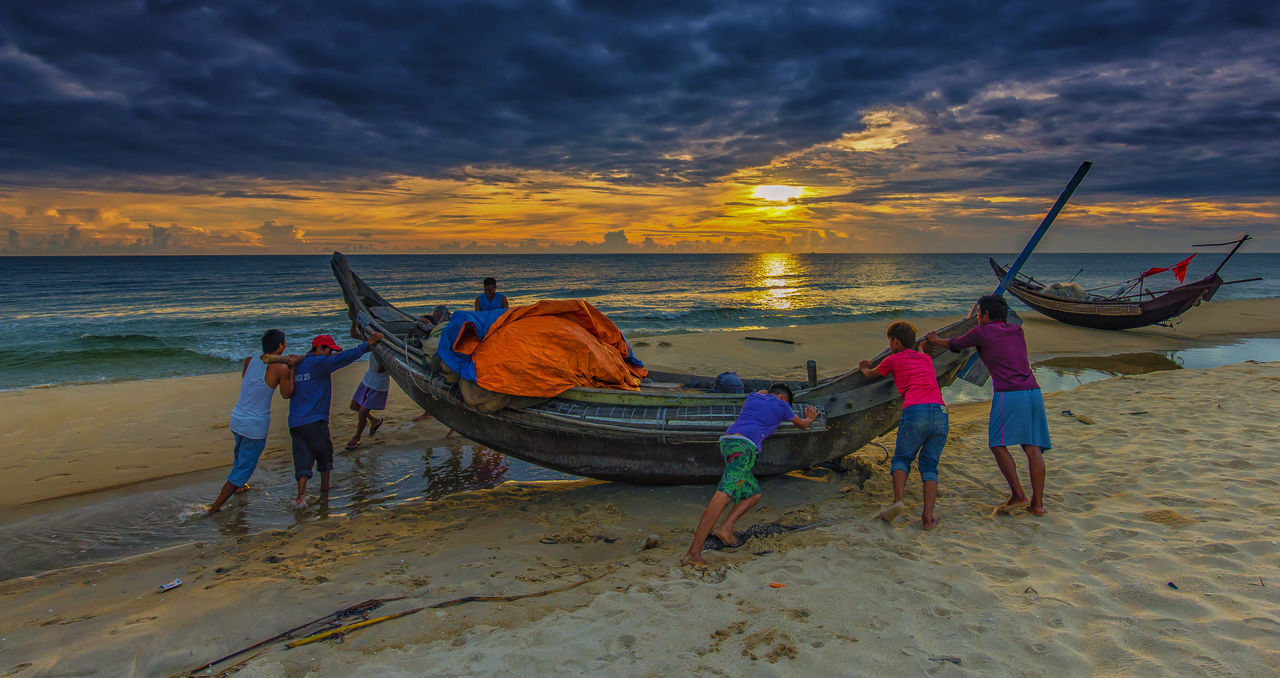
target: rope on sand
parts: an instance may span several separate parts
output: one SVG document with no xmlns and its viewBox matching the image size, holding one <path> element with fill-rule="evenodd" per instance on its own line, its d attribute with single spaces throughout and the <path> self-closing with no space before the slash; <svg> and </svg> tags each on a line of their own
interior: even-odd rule
<svg viewBox="0 0 1280 678">
<path fill-rule="evenodd" d="M 367 600 L 297 626 L 185 672 L 188 677 L 193 677 L 214 666 L 274 642 L 294 638 L 300 631 L 325 623 L 332 625 L 345 618 L 358 615 L 364 617 L 363 621 L 337 626 L 290 642 L 284 647 L 291 648 L 335 637 L 339 638 L 348 633 L 373 624 L 413 614 L 424 609 L 441 609 L 473 602 L 508 602 L 547 595 L 567 590 L 598 579 L 605 574 L 601 574 L 557 588 L 526 594 L 499 596 L 469 596 L 440 602 L 370 619 L 367 615 L 387 602 L 411 598 L 407 596 Z M 265 649 L 250 657 L 220 671 L 217 676 L 225 676 L 241 668 L 247 663 L 264 653 Z"/>
<path fill-rule="evenodd" d="M 507 596 L 468 596 L 408 610 L 335 628 L 287 643 L 286 648 L 293 648 L 337 636 L 341 636 L 351 631 L 388 620 L 410 615 L 425 609 L 437 609 L 451 607 L 472 602 L 508 602 L 547 595 L 576 587 L 598 578 L 598 577 L 587 579 L 557 588 L 533 593 Z"/>
<path fill-rule="evenodd" d="M 763 538 L 781 534 L 793 533 L 855 519 L 861 517 L 857 515 L 848 515 L 807 523 L 790 525 L 778 523 L 762 523 L 753 525 L 742 531 L 734 533 L 738 543 L 733 546 L 727 546 L 715 535 L 709 535 L 703 546 L 703 551 L 718 550 L 742 546 L 748 540 L 754 538 Z"/>
<path fill-rule="evenodd" d="M 211 667 L 273 642 L 279 640 L 291 638 L 297 633 L 307 628 L 323 623 L 334 623 L 344 618 L 356 615 L 364 615 L 388 602 L 404 599 L 405 596 L 391 598 L 371 599 L 343 608 L 337 611 L 299 625 L 251 645 L 211 661 L 187 672 L 187 676 L 193 676 Z M 245 663 L 241 662 L 234 667 L 228 667 L 228 671 Z"/>
<path fill-rule="evenodd" d="M 410 615 L 425 608 L 419 607 L 412 609 L 351 624 L 342 626 L 289 642 L 285 647 L 290 649 L 336 636 L 342 636 L 349 632 L 384 621 Z"/>
</svg>

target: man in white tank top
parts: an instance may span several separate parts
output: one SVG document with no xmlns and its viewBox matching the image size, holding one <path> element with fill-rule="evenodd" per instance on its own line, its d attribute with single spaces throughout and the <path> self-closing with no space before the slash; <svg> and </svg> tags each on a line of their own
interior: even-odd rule
<svg viewBox="0 0 1280 678">
<path fill-rule="evenodd" d="M 293 395 L 293 366 L 297 361 L 296 356 L 291 356 L 292 364 L 280 363 L 266 365 L 265 358 L 269 355 L 281 355 L 286 347 L 285 334 L 279 330 L 271 329 L 262 336 L 263 359 L 246 358 L 243 363 L 240 393 L 230 418 L 230 428 L 234 436 L 233 467 L 217 498 L 207 511 L 209 515 L 216 513 L 231 496 L 247 490 L 249 480 L 265 447 L 270 421 L 271 400 L 277 386 L 283 398 L 288 399 Z"/>
</svg>

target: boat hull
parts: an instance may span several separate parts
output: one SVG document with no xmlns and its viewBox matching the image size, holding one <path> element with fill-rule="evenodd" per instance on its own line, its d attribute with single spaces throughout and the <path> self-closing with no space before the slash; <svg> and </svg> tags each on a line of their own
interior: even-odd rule
<svg viewBox="0 0 1280 678">
<path fill-rule="evenodd" d="M 627 391 L 572 389 L 556 398 L 529 402 L 487 413 L 466 405 L 457 384 L 450 384 L 442 372 L 433 370 L 413 341 L 415 318 L 396 309 L 354 274 L 341 254 L 335 253 L 332 265 L 347 304 L 354 337 L 367 337 L 377 330 L 387 335 L 372 351 L 404 393 L 444 425 L 471 440 L 521 460 L 579 476 L 641 484 L 709 483 L 718 480 L 724 467 L 717 440 L 741 408 L 744 394 L 683 393 L 653 389 Z M 810 430 L 785 424 L 765 441 L 754 469 L 758 476 L 775 475 L 840 459 L 897 426 L 902 400 L 891 379 L 869 380 L 857 370 L 809 388 L 794 382 L 796 404 L 818 406 L 823 414 Z M 973 350 L 957 353 L 942 351 L 933 360 L 940 385 L 950 384 Z M 961 335 L 975 323 L 967 318 L 938 330 L 943 338 Z M 686 375 L 692 383 L 714 379 L 697 375 Z"/>
<path fill-rule="evenodd" d="M 548 468 L 585 477 L 640 484 L 679 484 L 716 482 L 725 467 L 719 450 L 718 437 L 702 440 L 672 439 L 657 435 L 611 434 L 607 431 L 548 430 L 534 417 L 517 410 L 503 410 L 498 413 L 482 414 L 464 404 L 457 386 L 448 385 L 441 376 L 424 377 L 388 347 L 375 348 L 375 354 L 407 396 L 443 424 L 472 440 L 505 454 Z M 754 468 L 758 476 L 776 475 L 829 462 L 849 454 L 898 425 L 901 405 L 895 393 L 866 394 L 879 402 L 860 411 L 857 416 L 829 417 L 826 431 L 811 433 L 796 430 L 775 434 L 765 441 Z M 891 380 L 880 383 L 893 390 Z"/>
<path fill-rule="evenodd" d="M 1224 281 L 1216 274 L 1179 287 L 1157 297 L 1139 302 L 1081 301 L 1060 298 L 1042 294 L 1020 281 L 1010 284 L 1008 291 L 1023 303 L 1044 315 L 1068 324 L 1099 329 L 1114 330 L 1134 329 L 1168 321 L 1181 315 L 1203 301 L 1210 300 Z M 1006 269 L 993 260 L 989 262 L 998 280 L 1003 279 Z"/>
</svg>

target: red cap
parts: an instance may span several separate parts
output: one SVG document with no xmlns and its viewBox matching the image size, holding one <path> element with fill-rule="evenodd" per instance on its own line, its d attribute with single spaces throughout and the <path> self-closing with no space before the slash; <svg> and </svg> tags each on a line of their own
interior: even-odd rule
<svg viewBox="0 0 1280 678">
<path fill-rule="evenodd" d="M 335 351 L 342 351 L 342 348 L 337 344 L 332 336 L 327 334 L 322 334 L 315 337 L 312 342 L 312 348 L 325 347 L 331 348 Z"/>
</svg>

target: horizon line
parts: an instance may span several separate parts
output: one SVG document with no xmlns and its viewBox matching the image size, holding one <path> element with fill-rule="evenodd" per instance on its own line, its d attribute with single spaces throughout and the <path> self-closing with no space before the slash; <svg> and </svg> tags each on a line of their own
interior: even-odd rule
<svg viewBox="0 0 1280 678">
<path fill-rule="evenodd" d="M 1016 255 L 1017 252 L 966 251 L 936 252 L 919 251 L 911 252 L 821 252 L 817 251 L 801 252 L 762 251 L 757 252 L 507 252 L 347 252 L 334 250 L 346 256 L 585 256 L 655 256 L 672 255 L 713 256 L 734 255 L 745 256 L 768 255 L 855 255 L 867 256 L 876 255 Z M 0 258 L 55 258 L 155 257 L 161 258 L 245 256 L 256 257 L 290 256 L 307 257 L 331 257 L 332 253 L 242 252 L 212 253 L 111 252 L 93 253 L 0 253 Z M 1113 250 L 1103 251 L 1039 252 L 1035 254 L 1072 255 L 1123 254 L 1180 254 L 1188 250 Z M 1257 254 L 1280 254 L 1279 251 L 1237 252 L 1235 256 Z"/>
</svg>

